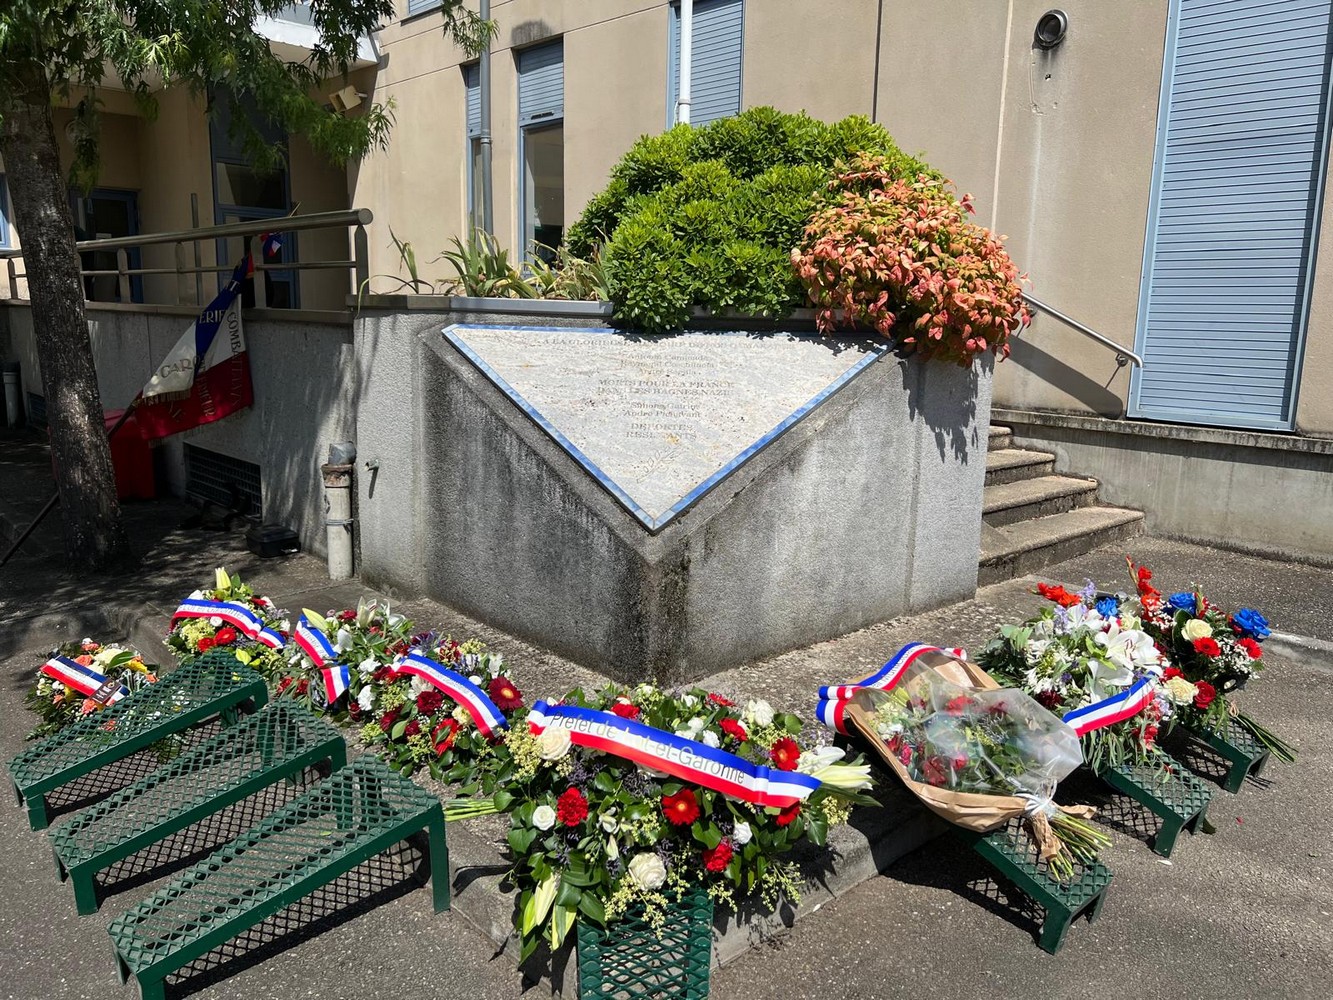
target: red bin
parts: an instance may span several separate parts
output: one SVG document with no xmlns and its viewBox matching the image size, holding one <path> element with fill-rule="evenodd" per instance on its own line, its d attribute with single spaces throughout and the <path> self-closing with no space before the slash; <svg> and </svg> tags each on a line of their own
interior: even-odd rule
<svg viewBox="0 0 1333 1000">
<path fill-rule="evenodd" d="M 131 413 L 109 441 L 119 499 L 156 499 L 152 450 L 148 441 L 144 439 L 140 431 L 135 414 Z M 110 430 L 122 416 L 123 410 L 109 410 L 104 413 L 105 429 Z"/>
</svg>

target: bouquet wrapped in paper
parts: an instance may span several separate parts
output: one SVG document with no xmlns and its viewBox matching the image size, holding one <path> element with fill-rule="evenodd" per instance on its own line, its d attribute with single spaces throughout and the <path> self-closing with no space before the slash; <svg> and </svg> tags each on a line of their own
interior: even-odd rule
<svg viewBox="0 0 1333 1000">
<path fill-rule="evenodd" d="M 962 658 L 962 653 L 924 646 L 907 646 L 876 674 L 856 684 L 822 690 L 821 717 L 843 730 L 861 733 L 905 784 L 928 808 L 948 821 L 969 830 L 987 833 L 1021 817 L 1039 852 L 1057 878 L 1073 876 L 1073 861 L 1091 862 L 1108 840 L 1085 821 L 1094 813 L 1090 806 L 1060 807 L 1052 801 L 1057 783 L 1083 762 L 1076 732 L 1021 690 L 1000 687 L 985 671 Z"/>
</svg>

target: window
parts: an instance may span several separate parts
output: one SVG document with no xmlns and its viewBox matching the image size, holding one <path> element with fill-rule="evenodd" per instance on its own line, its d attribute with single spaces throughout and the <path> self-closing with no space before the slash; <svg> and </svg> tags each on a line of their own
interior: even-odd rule
<svg viewBox="0 0 1333 1000">
<path fill-rule="evenodd" d="M 549 262 L 562 241 L 564 232 L 563 89 L 563 46 L 561 40 L 518 52 L 518 97 L 519 101 L 522 243 L 525 258 L 536 255 Z"/>
<path fill-rule="evenodd" d="M 5 173 L 0 173 L 0 248 L 10 248 L 12 245 L 9 220 L 7 182 Z"/>
<path fill-rule="evenodd" d="M 690 122 L 699 126 L 740 112 L 741 105 L 741 78 L 743 39 L 743 0 L 695 0 L 693 12 Z M 680 56 L 680 5 L 674 1 L 669 11 L 668 92 L 667 125 L 676 125 L 676 106 L 679 90 Z"/>
<path fill-rule="evenodd" d="M 442 4 L 442 0 L 407 0 L 407 4 L 406 17 L 411 17 L 439 8 Z"/>
<path fill-rule="evenodd" d="M 467 139 L 465 177 L 467 214 L 469 234 L 482 226 L 482 195 L 480 185 L 482 181 L 481 142 L 481 113 L 480 66 L 474 63 L 463 67 L 466 98 L 466 131 Z"/>
</svg>

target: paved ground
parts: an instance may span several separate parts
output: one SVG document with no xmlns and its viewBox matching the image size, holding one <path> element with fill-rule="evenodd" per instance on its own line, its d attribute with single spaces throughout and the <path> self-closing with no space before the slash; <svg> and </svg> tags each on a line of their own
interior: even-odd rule
<svg viewBox="0 0 1333 1000">
<path fill-rule="evenodd" d="M 1247 698 L 1251 709 L 1301 746 L 1298 766 L 1273 765 L 1267 783 L 1251 783 L 1237 796 L 1216 792 L 1213 836 L 1184 837 L 1167 865 L 1141 843 L 1155 829 L 1142 812 L 1092 787 L 1071 790 L 1104 807 L 1103 820 L 1116 840 L 1109 857 L 1117 879 L 1101 921 L 1072 927 L 1064 951 L 1052 959 L 1034 947 L 1032 917 L 988 877 L 984 863 L 947 838 L 933 843 L 827 905 L 778 940 L 714 973 L 713 996 L 858 997 L 1325 997 L 1333 946 L 1326 778 L 1333 760 L 1326 720 L 1333 715 L 1333 660 L 1277 656 Z M 416 996 L 484 998 L 549 994 L 549 985 L 527 983 L 458 912 L 436 917 L 410 877 L 422 859 L 408 851 L 362 868 L 304 906 L 283 913 L 229 951 L 193 968 L 172 995 L 211 998 L 370 1000 Z M 25 554 L 0 573 L 0 758 L 16 753 L 29 724 L 20 699 L 44 650 L 115 604 L 158 608 L 160 630 L 171 605 L 224 563 L 288 606 L 325 608 L 355 598 L 358 586 L 330 586 L 315 559 L 259 561 L 245 553 L 238 536 L 177 527 L 191 512 L 169 502 L 130 508 L 136 538 L 146 555 L 141 572 L 114 582 L 81 580 L 46 552 Z M 149 893 L 163 877 L 242 828 L 290 792 L 280 789 L 272 800 L 255 800 L 112 871 L 101 913 L 78 918 L 69 888 L 56 883 L 45 835 L 30 832 L 17 808 L 0 807 L 0 998 L 129 998 L 135 991 L 115 981 L 104 928 L 113 916 Z M 725 673 L 709 681 L 715 688 L 757 692 L 807 712 L 813 687 L 875 667 L 906 640 L 977 646 L 1001 621 L 1012 621 L 1039 605 L 1028 579 L 984 589 L 973 602 L 865 631 Z M 1284 632 L 1333 639 L 1328 573 L 1159 540 L 1139 539 L 1127 549 L 1155 569 L 1165 587 L 1205 580 L 1219 600 L 1256 605 Z M 418 621 L 485 638 L 507 655 L 537 694 L 594 678 L 588 672 L 428 601 L 405 601 L 402 607 Z M 1109 590 L 1121 585 L 1123 552 L 1113 548 L 1052 569 L 1047 578 L 1078 584 L 1089 575 Z M 135 764 L 117 773 L 132 779 Z"/>
</svg>

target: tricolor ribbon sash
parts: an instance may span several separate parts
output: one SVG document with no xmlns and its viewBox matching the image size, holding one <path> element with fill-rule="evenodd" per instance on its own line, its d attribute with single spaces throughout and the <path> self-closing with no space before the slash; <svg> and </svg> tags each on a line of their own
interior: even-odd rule
<svg viewBox="0 0 1333 1000">
<path fill-rule="evenodd" d="M 93 697 L 107 682 L 106 676 L 89 666 L 83 665 L 63 656 L 54 656 L 41 667 L 41 673 L 89 697 Z M 130 692 L 122 685 L 118 689 L 112 692 L 105 704 L 112 704 L 124 697 Z"/>
<path fill-rule="evenodd" d="M 249 638 L 262 643 L 273 649 L 280 649 L 286 644 L 281 634 L 265 626 L 262 619 L 245 605 L 235 602 L 224 602 L 193 598 L 186 598 L 172 616 L 172 622 L 182 618 L 206 618 L 217 617 L 236 628 Z"/>
<path fill-rule="evenodd" d="M 325 668 L 321 671 L 328 705 L 333 705 L 342 694 L 347 691 L 350 685 L 350 668 L 344 665 L 336 665 L 332 667 Z"/>
<path fill-rule="evenodd" d="M 1154 696 L 1152 679 L 1145 677 L 1137 681 L 1129 688 L 1109 698 L 1064 714 L 1062 718 L 1065 723 L 1071 726 L 1080 737 L 1088 733 L 1126 720 L 1141 712 L 1152 700 Z"/>
<path fill-rule="evenodd" d="M 816 714 L 821 722 L 840 733 L 847 734 L 845 715 L 846 706 L 859 689 L 866 688 L 892 690 L 899 682 L 910 666 L 926 653 L 939 653 L 959 659 L 966 659 L 965 651 L 958 648 L 947 649 L 936 646 L 912 643 L 904 646 L 879 670 L 861 681 L 852 684 L 820 687 Z"/>
<path fill-rule="evenodd" d="M 540 735 L 548 726 L 558 725 L 570 730 L 571 743 L 614 755 L 757 806 L 785 808 L 803 801 L 821 785 L 813 776 L 793 771 L 783 771 L 752 763 L 729 752 L 602 711 L 538 701 L 528 713 L 530 731 Z"/>
<path fill-rule="evenodd" d="M 323 631 L 310 623 L 306 616 L 302 614 L 293 633 L 293 641 L 311 660 L 316 666 L 322 668 L 337 659 L 337 652 Z"/>
<path fill-rule="evenodd" d="M 415 649 L 396 660 L 393 666 L 395 673 L 417 676 L 431 684 L 454 700 L 466 710 L 479 730 L 488 737 L 497 731 L 508 728 L 508 723 L 502 713 L 485 692 L 466 677 L 425 656 L 420 650 Z"/>
</svg>

